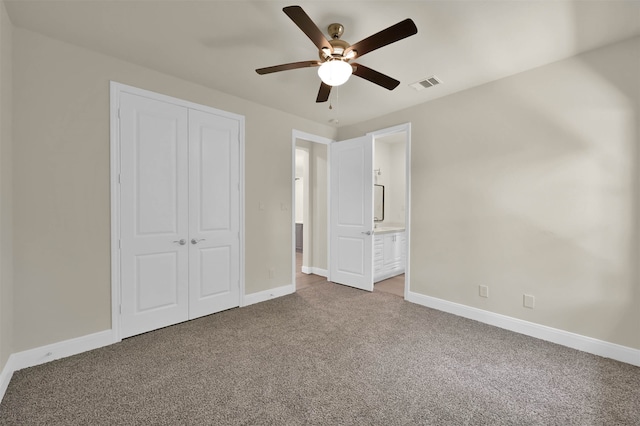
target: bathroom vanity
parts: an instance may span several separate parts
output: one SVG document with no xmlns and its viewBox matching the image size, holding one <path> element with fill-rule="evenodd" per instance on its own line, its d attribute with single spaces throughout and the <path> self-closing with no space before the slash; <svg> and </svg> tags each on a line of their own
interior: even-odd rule
<svg viewBox="0 0 640 426">
<path fill-rule="evenodd" d="M 406 260 L 406 235 L 404 227 L 377 227 L 374 231 L 374 248 L 373 246 L 374 257 L 373 261 L 374 265 L 374 282 L 378 282 L 404 273 Z"/>
</svg>

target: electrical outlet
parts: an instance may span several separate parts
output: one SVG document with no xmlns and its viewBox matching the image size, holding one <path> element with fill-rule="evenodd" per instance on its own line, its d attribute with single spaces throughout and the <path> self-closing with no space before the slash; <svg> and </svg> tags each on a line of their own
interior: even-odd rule
<svg viewBox="0 0 640 426">
<path fill-rule="evenodd" d="M 535 297 L 532 295 L 523 294 L 523 303 L 524 307 L 528 308 L 533 309 L 535 305 Z"/>
<path fill-rule="evenodd" d="M 479 296 L 482 297 L 487 298 L 489 297 L 488 294 L 489 293 L 488 286 L 484 285 L 479 285 Z"/>
</svg>

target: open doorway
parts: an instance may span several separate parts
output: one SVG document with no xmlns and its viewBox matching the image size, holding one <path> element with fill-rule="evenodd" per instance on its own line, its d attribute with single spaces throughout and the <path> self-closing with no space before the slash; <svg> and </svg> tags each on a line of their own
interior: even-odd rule
<svg viewBox="0 0 640 426">
<path fill-rule="evenodd" d="M 296 291 L 320 282 L 326 282 L 328 274 L 328 248 L 327 244 L 328 234 L 328 148 L 331 140 L 317 136 L 294 131 L 293 136 L 293 174 L 294 178 L 293 187 L 293 242 L 292 247 L 294 268 L 292 280 L 296 285 Z"/>
<path fill-rule="evenodd" d="M 292 140 L 292 196 L 294 207 L 292 211 L 292 282 L 296 283 L 296 290 L 313 283 L 330 281 L 369 291 L 374 290 L 374 277 L 379 282 L 395 278 L 377 286 L 379 291 L 387 290 L 406 299 L 410 285 L 409 263 L 410 249 L 410 122 L 397 126 L 372 132 L 362 137 L 335 143 L 329 139 L 294 130 Z M 386 150 L 393 156 L 377 167 L 373 161 L 374 144 L 377 139 L 381 144 L 396 145 Z M 372 212 L 377 205 L 373 196 L 375 180 L 382 186 L 388 185 L 384 192 L 385 199 L 380 201 L 382 213 L 374 223 Z M 353 234 L 340 239 L 338 217 L 345 217 Z M 338 242 L 342 240 L 353 243 L 362 241 L 363 250 L 351 250 L 353 244 L 344 251 Z M 337 274 L 345 271 L 352 273 L 344 281 L 339 280 Z M 361 285 L 356 280 L 355 275 L 365 277 L 366 285 Z M 348 195 L 344 195 L 339 182 L 347 183 Z M 370 151 L 366 154 L 355 148 L 367 146 Z M 342 216 L 336 206 L 343 206 L 346 210 Z M 380 144 L 379 160 L 386 148 Z M 356 216 L 361 219 L 357 227 L 352 219 Z M 296 167 L 296 157 L 300 158 L 301 169 Z M 347 207 L 355 205 L 356 215 Z M 374 167 L 379 174 L 377 180 L 373 175 Z M 364 156 L 369 159 L 364 162 L 356 160 Z M 348 158 L 355 161 L 352 168 Z M 296 149 L 302 150 L 297 157 Z M 360 175 L 368 178 L 358 179 Z M 374 251 L 374 242 L 378 244 Z"/>
<path fill-rule="evenodd" d="M 408 264 L 409 234 L 408 230 L 409 220 L 409 168 L 410 128 L 408 124 L 372 133 L 374 137 L 373 173 L 374 193 L 374 290 L 392 294 L 401 297 L 406 297 L 408 290 Z"/>
</svg>

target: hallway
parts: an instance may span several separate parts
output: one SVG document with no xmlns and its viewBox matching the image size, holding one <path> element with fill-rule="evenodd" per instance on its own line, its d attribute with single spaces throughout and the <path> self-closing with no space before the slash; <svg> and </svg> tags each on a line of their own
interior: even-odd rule
<svg viewBox="0 0 640 426">
<path fill-rule="evenodd" d="M 296 252 L 296 292 L 304 288 L 309 287 L 315 284 L 326 282 L 326 278 L 315 274 L 305 274 L 301 272 L 302 262 L 302 252 Z M 404 285 L 405 275 L 403 274 L 375 283 L 373 291 L 377 291 L 391 294 L 404 298 Z"/>
</svg>

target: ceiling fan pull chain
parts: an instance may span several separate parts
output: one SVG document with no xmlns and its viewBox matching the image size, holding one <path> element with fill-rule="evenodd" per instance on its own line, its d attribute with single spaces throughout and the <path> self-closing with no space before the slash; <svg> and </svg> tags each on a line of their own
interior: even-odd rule
<svg viewBox="0 0 640 426">
<path fill-rule="evenodd" d="M 329 103 L 330 101 L 329 109 L 334 111 L 331 115 L 334 117 L 329 120 L 332 123 L 337 125 L 339 122 L 339 117 L 338 119 L 339 111 L 339 89 L 337 86 L 332 92 L 330 96 Z M 334 100 L 336 104 L 335 110 L 334 110 L 333 105 Z"/>
<path fill-rule="evenodd" d="M 333 100 L 332 100 L 335 96 L 334 94 L 335 90 L 332 92 L 330 92 L 329 97 L 329 110 L 333 110 L 333 104 L 332 106 Z"/>
</svg>

